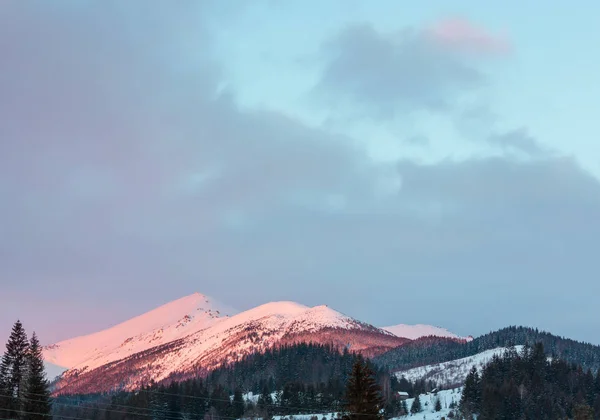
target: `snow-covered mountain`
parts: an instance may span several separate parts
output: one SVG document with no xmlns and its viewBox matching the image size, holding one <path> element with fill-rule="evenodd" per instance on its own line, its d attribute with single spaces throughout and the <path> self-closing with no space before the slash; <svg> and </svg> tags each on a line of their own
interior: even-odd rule
<svg viewBox="0 0 600 420">
<path fill-rule="evenodd" d="M 234 313 L 234 311 L 204 295 L 197 292 L 189 296 L 176 300 L 144 314 L 105 330 L 92 334 L 71 339 L 46 347 L 44 351 L 45 360 L 55 365 L 69 369 L 86 367 L 92 369 L 148 349 L 171 342 L 202 330 L 214 324 L 218 321 Z"/>
<path fill-rule="evenodd" d="M 444 328 L 428 325 L 419 324 L 415 325 L 400 324 L 392 326 L 384 327 L 381 328 L 399 337 L 407 338 L 413 340 L 423 337 L 432 336 L 452 338 L 467 341 L 471 341 L 473 337 L 461 337 L 451 332 Z"/>
<path fill-rule="evenodd" d="M 151 381 L 160 381 L 175 373 L 179 374 L 208 371 L 222 364 L 236 361 L 251 353 L 264 351 L 272 346 L 300 342 L 330 343 L 340 348 L 347 347 L 368 355 L 378 354 L 410 341 L 344 315 L 326 306 L 309 307 L 293 302 L 273 302 L 230 316 L 224 316 L 220 306 L 203 295 L 195 294 L 171 303 L 107 330 L 55 344 L 45 349 L 45 357 L 48 362 L 69 368 L 55 386 L 57 393 L 106 391 L 117 388 L 133 389 Z"/>
</svg>

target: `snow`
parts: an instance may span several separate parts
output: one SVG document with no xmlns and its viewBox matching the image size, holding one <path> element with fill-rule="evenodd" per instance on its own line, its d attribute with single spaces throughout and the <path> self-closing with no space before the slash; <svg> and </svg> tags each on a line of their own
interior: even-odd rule
<svg viewBox="0 0 600 420">
<path fill-rule="evenodd" d="M 453 410 L 448 407 L 454 402 L 458 407 L 462 393 L 462 388 L 457 388 L 453 389 L 439 391 L 435 394 L 421 394 L 420 397 L 421 404 L 423 409 L 420 413 L 393 418 L 398 420 L 411 419 L 419 420 L 423 419 L 428 420 L 439 420 L 444 417 L 448 420 L 448 414 Z M 274 420 L 290 419 L 297 420 L 310 420 L 315 416 L 320 420 L 324 417 L 328 420 L 337 418 L 337 413 L 326 412 L 328 413 L 298 413 L 285 416 L 273 416 Z M 246 401 L 257 402 L 259 395 L 250 393 L 243 396 Z M 435 403 L 438 397 L 441 403 L 442 409 L 438 412 L 434 411 Z M 406 400 L 407 407 L 410 411 L 414 398 L 410 398 Z M 277 393 L 272 393 L 273 400 L 275 400 Z"/>
<path fill-rule="evenodd" d="M 395 373 L 398 378 L 404 377 L 410 381 L 414 381 L 418 379 L 423 379 L 432 380 L 440 385 L 452 385 L 462 383 L 474 365 L 480 373 L 485 365 L 490 362 L 495 355 L 501 356 L 509 349 L 504 347 L 494 348 L 469 357 L 454 360 L 446 362 L 423 366 L 401 371 Z M 515 348 L 519 353 L 523 346 L 515 346 Z"/>
<path fill-rule="evenodd" d="M 452 411 L 449 407 L 453 401 L 458 407 L 462 393 L 462 388 L 454 388 L 456 389 L 443 390 L 436 393 L 438 394 L 420 394 L 420 401 L 423 409 L 422 412 L 410 415 L 397 417 L 397 419 L 413 419 L 438 420 L 444 417 L 448 420 L 448 414 Z M 441 403 L 442 409 L 438 412 L 434 411 L 435 403 L 437 398 L 439 398 Z M 410 398 L 406 400 L 407 407 L 410 411 L 414 398 Z"/>
<path fill-rule="evenodd" d="M 392 326 L 384 327 L 381 328 L 399 337 L 408 338 L 413 340 L 418 338 L 430 336 L 445 337 L 465 340 L 470 341 L 471 337 L 461 337 L 451 332 L 444 328 L 428 325 L 419 324 L 415 325 L 400 324 Z"/>
<path fill-rule="evenodd" d="M 403 341 L 398 338 L 399 331 L 403 331 L 403 337 L 436 334 L 451 334 L 446 330 L 429 326 L 399 326 L 379 329 L 351 318 L 324 305 L 311 307 L 290 301 L 272 302 L 238 313 L 202 294 L 197 293 L 166 304 L 156 309 L 98 333 L 67 340 L 45 348 L 44 356 L 47 363 L 71 370 L 62 377 L 67 384 L 72 376 L 91 371 L 112 362 L 128 359 L 141 374 L 131 378 L 126 387 L 133 389 L 142 381 L 151 378 L 158 382 L 174 372 L 185 372 L 200 367 L 210 369 L 224 362 L 233 362 L 251 353 L 265 351 L 279 342 L 291 342 L 309 337 L 318 340 L 316 333 L 327 330 L 357 330 L 368 332 L 361 345 L 378 344 L 377 339 L 368 334 L 374 333 L 388 345 L 400 345 Z M 154 348 L 154 352 L 132 359 L 126 358 Z M 332 339 L 328 331 L 323 336 L 328 340 Z"/>
<path fill-rule="evenodd" d="M 46 361 L 58 366 L 70 369 L 84 365 L 91 367 L 96 367 L 183 337 L 208 327 L 233 312 L 232 310 L 199 293 L 193 294 L 166 304 L 156 309 L 100 332 L 60 342 L 44 349 L 44 357 Z"/>
<path fill-rule="evenodd" d="M 200 364 L 205 367 L 218 364 L 226 360 L 236 359 L 248 353 L 265 350 L 284 337 L 315 332 L 328 328 L 366 328 L 363 324 L 324 305 L 312 307 L 289 301 L 271 302 L 231 316 L 223 316 L 222 306 L 201 294 L 195 294 L 173 302 L 109 329 L 98 333 L 65 341 L 46 348 L 44 354 L 47 362 L 70 369 L 91 370 L 162 344 L 174 342 L 175 347 L 159 354 L 152 364 L 152 377 L 156 380 L 163 379 L 174 371 L 184 371 Z"/>
</svg>

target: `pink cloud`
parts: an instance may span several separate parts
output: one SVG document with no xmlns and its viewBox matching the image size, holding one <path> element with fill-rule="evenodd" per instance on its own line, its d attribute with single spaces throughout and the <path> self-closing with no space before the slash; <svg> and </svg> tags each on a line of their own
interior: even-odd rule
<svg viewBox="0 0 600 420">
<path fill-rule="evenodd" d="M 509 54 L 512 50 L 512 45 L 506 36 L 490 33 L 485 28 L 477 26 L 465 18 L 457 18 L 449 18 L 438 21 L 426 29 L 426 34 L 430 37 L 438 44 L 450 49 L 477 54 L 496 55 Z"/>
</svg>

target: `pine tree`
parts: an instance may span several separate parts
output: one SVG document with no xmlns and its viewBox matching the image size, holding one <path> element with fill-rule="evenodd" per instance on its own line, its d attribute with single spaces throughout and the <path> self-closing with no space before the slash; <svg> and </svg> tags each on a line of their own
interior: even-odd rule
<svg viewBox="0 0 600 420">
<path fill-rule="evenodd" d="M 363 360 L 359 358 L 355 362 L 347 382 L 346 399 L 344 409 L 345 413 L 343 417 L 346 420 L 378 420 L 382 417 L 380 412 L 383 405 L 383 401 L 381 395 L 381 389 L 375 380 L 373 371 L 369 367 Z"/>
<path fill-rule="evenodd" d="M 25 417 L 29 420 L 44 420 L 51 414 L 51 405 L 49 388 L 49 384 L 45 376 L 42 349 L 35 331 L 32 336 L 27 354 L 27 367 L 24 380 L 25 388 L 22 392 L 23 397 L 21 406 L 24 413 L 28 413 Z"/>
<path fill-rule="evenodd" d="M 437 412 L 441 411 L 442 407 L 441 402 L 439 397 L 436 398 L 436 399 L 434 408 L 436 412 Z"/>
<path fill-rule="evenodd" d="M 411 406 L 410 412 L 411 414 L 415 414 L 421 412 L 422 410 L 422 405 L 420 400 L 420 396 L 417 394 Z"/>
<path fill-rule="evenodd" d="M 259 411 L 264 417 L 269 418 L 271 417 L 274 410 L 273 409 L 274 402 L 271 394 L 266 384 L 265 384 L 257 402 L 257 406 Z"/>
<path fill-rule="evenodd" d="M 401 411 L 402 415 L 405 415 L 409 413 L 407 405 L 406 400 L 403 400 L 401 404 Z"/>
<path fill-rule="evenodd" d="M 241 390 L 239 388 L 234 391 L 234 395 L 232 403 L 232 408 L 231 413 L 234 418 L 240 418 L 243 416 L 245 408 L 245 404 Z"/>
<path fill-rule="evenodd" d="M 467 376 L 460 403 L 460 411 L 464 417 L 469 418 L 474 414 L 479 413 L 481 409 L 481 380 L 476 367 L 473 367 Z"/>
<path fill-rule="evenodd" d="M 0 417 L 7 418 L 18 418 L 20 409 L 20 402 L 26 367 L 27 362 L 28 344 L 27 336 L 21 322 L 17 321 L 13 327 L 8 341 L 6 345 L 6 350 L 0 363 L 0 379 L 1 383 L 0 408 Z"/>
</svg>

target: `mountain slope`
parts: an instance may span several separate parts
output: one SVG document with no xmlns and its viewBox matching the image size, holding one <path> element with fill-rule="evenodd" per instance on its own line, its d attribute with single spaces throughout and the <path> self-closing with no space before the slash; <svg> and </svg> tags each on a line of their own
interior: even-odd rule
<svg viewBox="0 0 600 420">
<path fill-rule="evenodd" d="M 541 342 L 549 355 L 560 358 L 572 363 L 580 364 L 585 369 L 600 370 L 600 346 L 584 343 L 550 334 L 533 328 L 512 326 L 480 336 L 469 342 L 458 342 L 452 339 L 442 338 L 433 339 L 425 337 L 411 342 L 404 346 L 393 349 L 374 358 L 374 362 L 393 371 L 404 370 L 415 367 L 449 361 L 471 356 L 481 352 L 499 347 L 533 344 Z"/>
<path fill-rule="evenodd" d="M 55 385 L 56 392 L 61 393 L 109 391 L 115 389 L 133 389 L 151 381 L 160 381 L 176 373 L 188 372 L 197 374 L 209 371 L 222 364 L 234 362 L 251 353 L 262 352 L 274 346 L 303 342 L 326 343 L 339 348 L 347 347 L 368 355 L 378 354 L 407 342 L 408 340 L 346 316 L 326 306 L 309 307 L 293 302 L 272 302 L 229 317 L 205 316 L 190 319 L 186 318 L 187 323 L 172 323 L 174 317 L 169 320 L 168 326 L 143 333 L 116 346 L 127 334 L 99 333 L 111 338 L 110 344 L 90 351 L 78 357 L 73 356 L 73 348 L 91 348 L 89 342 L 97 343 L 99 339 L 95 334 L 88 343 L 82 337 L 75 347 L 71 340 L 48 349 L 47 356 L 51 362 L 68 361 L 72 367 Z M 183 328 L 187 325 L 194 325 L 194 328 Z M 176 329 L 182 324 L 182 331 Z M 173 311 L 179 315 L 181 311 Z M 167 336 L 173 339 L 167 341 Z"/>
<path fill-rule="evenodd" d="M 485 366 L 496 356 L 502 357 L 509 348 L 501 347 L 484 351 L 471 356 L 446 362 L 439 363 L 412 368 L 407 370 L 398 371 L 394 374 L 399 378 L 403 377 L 409 381 L 424 380 L 430 380 L 441 386 L 448 387 L 453 387 L 458 385 L 462 385 L 470 370 L 475 366 L 480 373 Z M 522 351 L 523 346 L 514 346 L 517 353 Z"/>
<path fill-rule="evenodd" d="M 469 341 L 472 337 L 461 337 L 447 330 L 447 329 L 435 326 L 419 324 L 413 325 L 400 324 L 392 326 L 384 327 L 381 328 L 399 337 L 402 337 L 414 340 L 424 337 L 432 336 L 452 338 L 460 340 L 465 340 Z"/>
<path fill-rule="evenodd" d="M 168 343 L 204 329 L 232 313 L 232 310 L 202 294 L 196 293 L 166 304 L 158 308 L 108 329 L 92 334 L 68 340 L 44 348 L 44 357 L 46 361 L 58 366 L 69 369 L 86 367 L 90 369 L 121 359 L 156 346 Z"/>
</svg>

